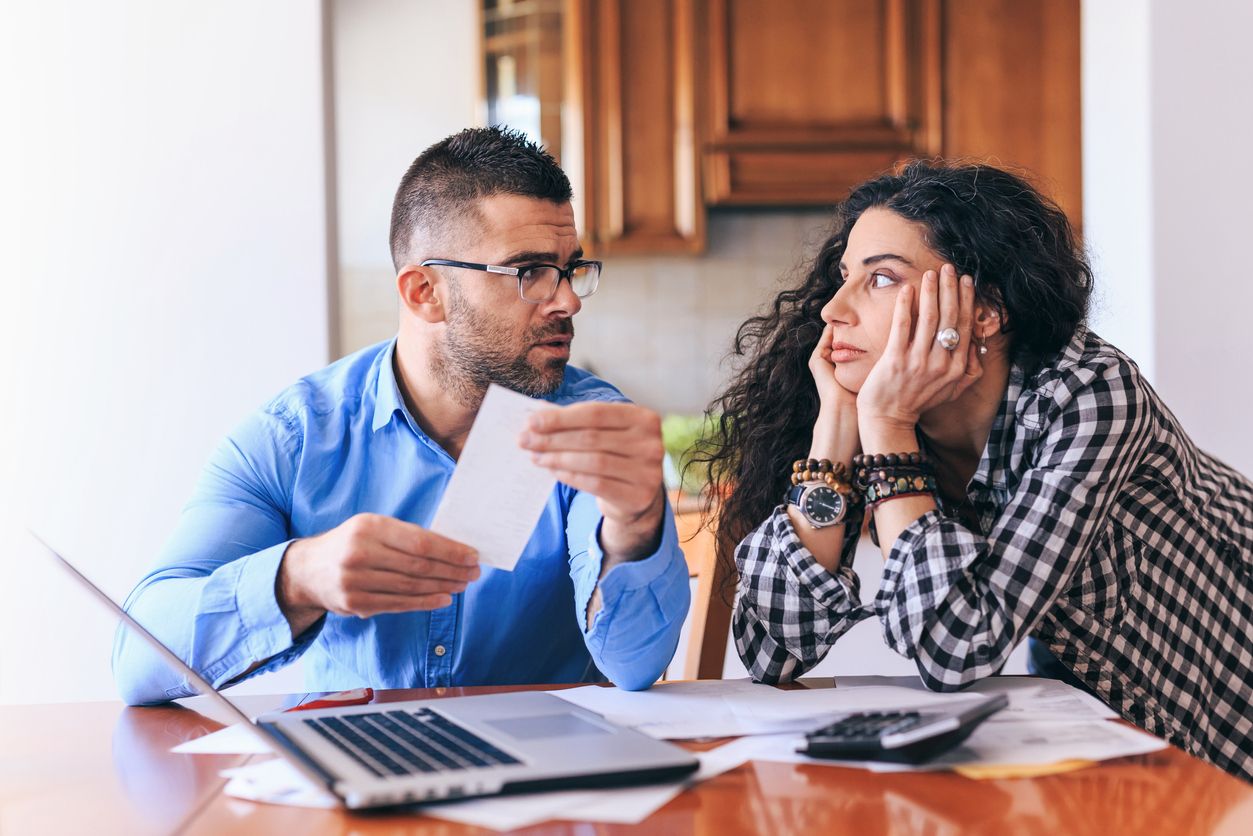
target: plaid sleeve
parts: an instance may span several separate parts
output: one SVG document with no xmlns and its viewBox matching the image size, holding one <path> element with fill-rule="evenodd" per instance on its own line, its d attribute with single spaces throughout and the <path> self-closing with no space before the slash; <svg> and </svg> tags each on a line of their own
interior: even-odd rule
<svg viewBox="0 0 1253 836">
<path fill-rule="evenodd" d="M 735 556 L 740 578 L 733 620 L 734 639 L 740 656 L 755 681 L 773 683 L 789 681 L 819 663 L 839 637 L 861 619 L 871 616 L 871 611 L 860 604 L 858 577 L 851 567 L 861 527 L 861 508 L 851 511 L 846 523 L 840 564 L 834 575 L 822 567 L 798 539 L 782 504 L 737 546 Z"/>
<path fill-rule="evenodd" d="M 986 537 L 935 510 L 919 518 L 897 538 L 886 561 L 881 588 L 874 603 L 888 645 L 916 663 L 925 684 L 935 690 L 954 690 L 999 670 L 1017 643 L 1033 628 L 1066 587 L 1108 521 L 1109 512 L 1151 440 L 1150 412 L 1136 368 L 1123 360 L 1085 366 L 1059 379 L 1041 419 L 1038 439 L 1027 455 L 1034 464 L 1026 471 Z"/>
</svg>

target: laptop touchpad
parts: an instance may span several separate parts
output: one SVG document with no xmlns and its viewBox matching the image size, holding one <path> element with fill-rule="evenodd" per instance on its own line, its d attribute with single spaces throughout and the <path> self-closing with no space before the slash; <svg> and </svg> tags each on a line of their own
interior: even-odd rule
<svg viewBox="0 0 1253 836">
<path fill-rule="evenodd" d="M 568 713 L 556 714 L 494 720 L 489 720 L 485 723 L 519 740 L 533 740 L 556 737 L 611 734 L 608 730 Z"/>
</svg>

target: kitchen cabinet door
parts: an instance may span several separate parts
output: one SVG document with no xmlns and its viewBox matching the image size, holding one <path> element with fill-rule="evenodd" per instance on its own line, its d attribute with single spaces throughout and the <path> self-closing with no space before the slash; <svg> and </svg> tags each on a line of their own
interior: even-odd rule
<svg viewBox="0 0 1253 836">
<path fill-rule="evenodd" d="M 851 186 L 907 157 L 935 155 L 941 151 L 940 0 L 707 0 L 708 95 L 708 139 L 705 149 L 705 196 L 711 205 L 830 204 L 841 198 Z"/>
<path fill-rule="evenodd" d="M 697 5 L 691 0 L 568 0 L 566 7 L 566 69 L 563 164 L 576 186 L 576 212 L 589 247 L 599 254 L 699 252 L 705 245 L 705 214 L 699 182 L 698 102 L 696 72 L 698 45 L 694 30 Z"/>
</svg>

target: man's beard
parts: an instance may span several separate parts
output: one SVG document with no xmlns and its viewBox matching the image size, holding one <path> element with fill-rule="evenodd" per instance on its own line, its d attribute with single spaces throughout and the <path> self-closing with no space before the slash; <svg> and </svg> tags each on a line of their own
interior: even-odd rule
<svg viewBox="0 0 1253 836">
<path fill-rule="evenodd" d="M 566 358 L 550 358 L 536 365 L 529 358 L 529 353 L 536 344 L 561 336 L 574 336 L 573 321 L 568 317 L 526 331 L 520 353 L 515 355 L 498 339 L 499 328 L 489 317 L 473 307 L 457 289 L 451 288 L 448 302 L 445 341 L 430 361 L 431 372 L 448 392 L 464 404 L 474 406 L 480 404 L 489 384 L 494 383 L 530 396 L 542 396 L 554 391 L 563 383 Z"/>
</svg>

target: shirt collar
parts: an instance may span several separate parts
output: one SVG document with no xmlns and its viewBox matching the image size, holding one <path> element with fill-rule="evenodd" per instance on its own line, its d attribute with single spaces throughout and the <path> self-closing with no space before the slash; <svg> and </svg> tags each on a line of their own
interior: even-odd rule
<svg viewBox="0 0 1253 836">
<path fill-rule="evenodd" d="M 397 340 L 393 337 L 381 357 L 377 373 L 372 431 L 376 432 L 390 423 L 394 414 L 399 411 L 412 428 L 416 428 L 416 423 L 409 414 L 400 393 L 395 373 L 394 358 Z"/>
</svg>

